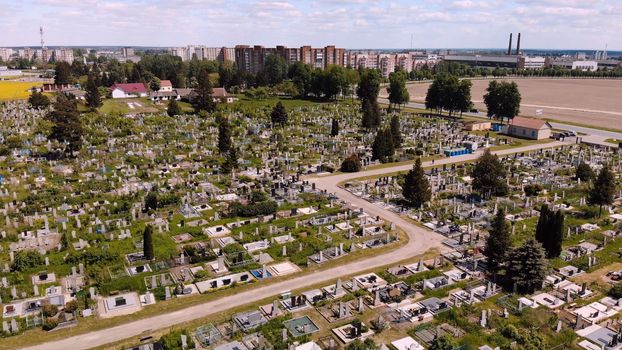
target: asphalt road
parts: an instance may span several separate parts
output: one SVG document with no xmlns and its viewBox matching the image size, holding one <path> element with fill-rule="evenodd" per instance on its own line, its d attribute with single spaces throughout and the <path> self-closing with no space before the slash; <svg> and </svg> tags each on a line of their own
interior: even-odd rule
<svg viewBox="0 0 622 350">
<path fill-rule="evenodd" d="M 104 329 L 94 331 L 25 348 L 29 350 L 48 350 L 87 349 L 134 337 L 159 329 L 217 314 L 235 307 L 253 303 L 271 296 L 276 296 L 284 291 L 302 288 L 324 282 L 328 285 L 339 277 L 398 262 L 421 254 L 432 248 L 441 248 L 443 236 L 413 224 L 390 211 L 381 208 L 338 187 L 338 183 L 363 176 L 378 175 L 411 169 L 412 164 L 369 170 L 356 173 L 339 174 L 308 179 L 316 183 L 316 187 L 337 195 L 340 199 L 362 208 L 371 215 L 380 217 L 394 223 L 408 234 L 409 240 L 407 244 L 388 252 L 353 262 L 274 283 L 263 284 L 259 283 L 256 288 L 203 303 L 176 311 L 166 313 Z M 571 143 L 553 142 L 555 143 L 539 144 L 494 152 L 500 155 L 532 151 Z M 450 164 L 476 159 L 480 154 L 473 154 L 437 160 L 434 165 Z M 425 162 L 423 166 L 430 166 L 432 162 Z M 0 349 L 3 343 L 0 339 Z"/>
</svg>

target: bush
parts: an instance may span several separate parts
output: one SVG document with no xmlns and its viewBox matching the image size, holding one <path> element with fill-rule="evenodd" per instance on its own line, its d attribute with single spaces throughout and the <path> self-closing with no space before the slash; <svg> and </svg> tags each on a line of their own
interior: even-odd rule
<svg viewBox="0 0 622 350">
<path fill-rule="evenodd" d="M 524 191 L 526 195 L 531 197 L 536 196 L 543 190 L 543 187 L 541 185 L 537 184 L 529 184 L 525 186 L 524 187 Z"/>
<path fill-rule="evenodd" d="M 232 217 L 240 216 L 238 217 L 252 217 L 262 215 L 267 215 L 276 213 L 278 206 L 277 202 L 271 201 L 266 201 L 260 202 L 244 205 L 237 201 L 232 203 L 229 207 L 229 215 Z"/>
<path fill-rule="evenodd" d="M 44 258 L 39 252 L 35 251 L 23 251 L 25 250 L 15 253 L 14 260 L 11 266 L 14 271 L 23 271 L 35 267 L 39 266 L 44 264 Z"/>
<path fill-rule="evenodd" d="M 357 155 L 351 155 L 342 162 L 341 167 L 341 171 L 351 173 L 360 171 L 361 167 L 361 163 Z"/>
<path fill-rule="evenodd" d="M 48 318 L 51 317 L 55 316 L 58 312 L 58 308 L 56 305 L 50 304 L 44 304 L 42 308 L 42 312 L 43 316 L 48 317 Z"/>
<path fill-rule="evenodd" d="M 49 318 L 44 321 L 42 326 L 43 330 L 48 331 L 53 329 L 57 327 L 58 325 L 58 320 L 53 318 Z"/>
<path fill-rule="evenodd" d="M 620 299 L 618 298 L 622 298 L 622 284 L 616 284 L 608 291 L 608 295 L 613 298 Z"/>
<path fill-rule="evenodd" d="M 67 302 L 64 307 L 64 311 L 67 312 L 72 313 L 76 311 L 78 307 L 78 304 L 76 300 L 72 300 L 72 301 Z"/>
</svg>

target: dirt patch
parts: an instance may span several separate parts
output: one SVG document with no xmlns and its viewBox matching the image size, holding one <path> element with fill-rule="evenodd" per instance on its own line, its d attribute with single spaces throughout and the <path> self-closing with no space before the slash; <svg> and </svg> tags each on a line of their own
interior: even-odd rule
<svg viewBox="0 0 622 350">
<path fill-rule="evenodd" d="M 543 110 L 539 118 L 545 118 L 574 123 L 592 125 L 600 127 L 622 129 L 622 80 L 596 79 L 520 79 L 510 78 L 517 83 L 522 96 L 521 115 L 532 117 L 536 117 L 536 110 Z M 490 80 L 473 80 L 472 97 L 475 107 L 481 110 L 486 108 L 483 102 L 483 96 Z M 423 102 L 430 83 L 421 84 L 409 84 L 408 88 L 412 101 Z"/>
</svg>

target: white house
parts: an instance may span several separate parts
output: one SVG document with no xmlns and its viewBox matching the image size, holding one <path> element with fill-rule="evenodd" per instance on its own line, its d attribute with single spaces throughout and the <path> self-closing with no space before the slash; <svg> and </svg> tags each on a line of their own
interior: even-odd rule
<svg viewBox="0 0 622 350">
<path fill-rule="evenodd" d="M 149 94 L 147 88 L 143 83 L 129 83 L 125 84 L 115 84 L 110 88 L 112 92 L 112 99 L 126 98 L 130 98 L 145 97 Z"/>
</svg>

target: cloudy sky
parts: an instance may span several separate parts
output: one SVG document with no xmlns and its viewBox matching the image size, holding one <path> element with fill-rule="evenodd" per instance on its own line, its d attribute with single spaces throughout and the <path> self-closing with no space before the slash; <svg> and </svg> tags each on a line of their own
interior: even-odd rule
<svg viewBox="0 0 622 350">
<path fill-rule="evenodd" d="M 39 25 L 44 26 L 46 43 L 51 46 L 97 45 L 174 46 L 197 44 L 212 46 L 231 46 L 237 44 L 250 44 L 300 46 L 304 44 L 319 46 L 330 44 L 348 48 L 410 48 L 412 39 L 414 48 L 506 48 L 508 33 L 522 32 L 522 48 L 583 49 L 602 49 L 607 43 L 610 49 L 622 50 L 622 0 L 318 0 L 114 0 L 0 0 L 0 46 L 39 45 Z"/>
</svg>

